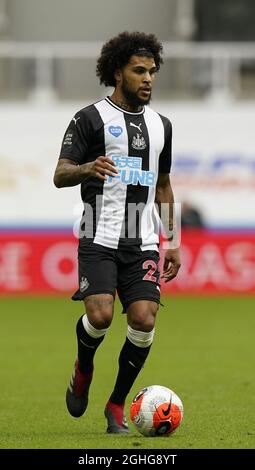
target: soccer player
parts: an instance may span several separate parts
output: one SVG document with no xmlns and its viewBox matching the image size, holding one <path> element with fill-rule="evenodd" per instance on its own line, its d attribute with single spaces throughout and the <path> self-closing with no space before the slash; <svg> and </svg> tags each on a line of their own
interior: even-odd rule
<svg viewBox="0 0 255 470">
<path fill-rule="evenodd" d="M 84 203 L 84 210 L 80 228 L 78 255 L 79 265 L 79 289 L 71 298 L 84 301 L 86 313 L 78 320 L 76 328 L 78 344 L 78 351 L 73 373 L 66 395 L 67 409 L 73 417 L 81 417 L 87 408 L 89 389 L 93 374 L 93 359 L 97 349 L 102 342 L 112 321 L 116 290 L 127 316 L 127 336 L 119 357 L 119 369 L 114 387 L 105 408 L 108 433 L 129 433 L 124 411 L 125 400 L 149 353 L 153 341 L 155 320 L 160 300 L 159 246 L 160 210 L 162 203 L 169 203 L 169 231 L 173 229 L 172 205 L 174 200 L 170 182 L 172 128 L 169 119 L 160 115 L 149 107 L 154 80 L 162 62 L 162 45 L 153 34 L 123 32 L 105 43 L 97 63 L 97 73 L 100 83 L 115 88 L 111 95 L 78 111 L 72 119 L 66 131 L 54 177 L 54 183 L 59 188 L 81 184 L 81 196 Z M 176 276 L 180 266 L 179 248 L 166 248 L 162 276 L 166 283 Z"/>
</svg>

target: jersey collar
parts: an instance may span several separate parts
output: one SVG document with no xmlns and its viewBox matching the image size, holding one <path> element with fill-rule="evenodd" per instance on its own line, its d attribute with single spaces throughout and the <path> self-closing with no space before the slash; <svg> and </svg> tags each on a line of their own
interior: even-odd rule
<svg viewBox="0 0 255 470">
<path fill-rule="evenodd" d="M 105 99 L 109 104 L 118 110 L 124 113 L 132 115 L 140 115 L 144 113 L 145 109 L 145 107 L 143 107 L 143 109 L 141 111 L 137 112 L 130 112 L 120 107 L 113 102 L 110 98 L 110 97 L 107 96 Z"/>
</svg>

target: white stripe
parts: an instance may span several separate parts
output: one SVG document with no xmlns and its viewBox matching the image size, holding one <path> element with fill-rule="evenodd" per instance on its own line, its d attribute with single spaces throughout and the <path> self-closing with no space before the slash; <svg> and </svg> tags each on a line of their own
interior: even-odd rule
<svg viewBox="0 0 255 470">
<path fill-rule="evenodd" d="M 127 190 L 127 186 L 121 183 L 117 178 L 113 178 L 112 182 L 104 183 L 103 191 L 102 204 L 100 215 L 94 240 L 94 242 L 107 247 L 116 249 L 120 238 L 122 225 L 125 214 L 125 206 Z M 106 156 L 119 155 L 128 155 L 128 137 L 123 113 L 111 105 L 105 100 L 95 104 L 96 107 L 104 123 L 105 149 Z M 111 134 L 109 128 L 111 126 L 121 127 L 122 133 L 117 137 Z"/>
<path fill-rule="evenodd" d="M 146 205 L 142 215 L 141 228 L 141 234 L 142 242 L 141 249 L 142 251 L 149 250 L 154 250 L 158 251 L 157 243 L 159 243 L 159 216 L 155 206 L 155 198 L 156 186 L 152 187 L 150 186 L 148 190 L 148 196 Z M 164 127 L 161 119 L 159 115 L 148 107 L 146 107 L 144 117 L 148 132 L 150 142 L 149 151 L 149 170 L 156 173 L 156 180 L 157 182 L 158 173 L 159 157 L 164 145 Z"/>
</svg>

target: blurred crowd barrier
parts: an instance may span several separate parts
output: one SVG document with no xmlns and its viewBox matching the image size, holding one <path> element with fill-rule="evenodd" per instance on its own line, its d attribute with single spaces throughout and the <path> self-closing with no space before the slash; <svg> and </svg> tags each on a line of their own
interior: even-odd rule
<svg viewBox="0 0 255 470">
<path fill-rule="evenodd" d="M 101 93 L 98 81 L 95 75 L 96 61 L 103 43 L 98 41 L 80 42 L 21 42 L 1 41 L 0 46 L 0 99 L 7 100 L 25 99 L 43 102 L 57 100 L 89 99 Z M 255 44 L 251 42 L 166 42 L 164 44 L 164 64 L 157 79 L 157 84 L 155 92 L 158 99 L 255 99 Z"/>
</svg>

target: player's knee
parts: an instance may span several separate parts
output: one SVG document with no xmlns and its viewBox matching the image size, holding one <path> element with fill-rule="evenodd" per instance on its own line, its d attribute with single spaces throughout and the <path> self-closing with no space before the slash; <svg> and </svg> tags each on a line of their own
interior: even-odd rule
<svg viewBox="0 0 255 470">
<path fill-rule="evenodd" d="M 158 309 L 158 305 L 154 302 L 153 302 L 147 305 L 144 306 L 139 308 L 131 309 L 131 311 L 129 317 L 129 323 L 130 325 L 134 330 L 148 332 L 152 331 L 155 325 L 156 316 Z"/>
<path fill-rule="evenodd" d="M 99 310 L 101 311 L 95 311 L 91 314 L 88 314 L 88 317 L 90 322 L 94 328 L 99 329 L 103 329 L 107 328 L 111 325 L 112 319 L 112 313 L 109 311 Z"/>
<path fill-rule="evenodd" d="M 94 296 L 91 296 L 85 299 L 85 303 L 86 311 L 89 321 L 93 327 L 97 329 L 101 329 L 108 328 L 112 322 L 113 312 L 113 298 L 110 296 L 102 296 L 98 297 Z"/>
<path fill-rule="evenodd" d="M 152 331 L 154 327 L 155 323 L 155 318 L 153 317 L 145 318 L 138 318 L 131 323 L 131 325 L 134 330 L 148 332 Z"/>
</svg>

